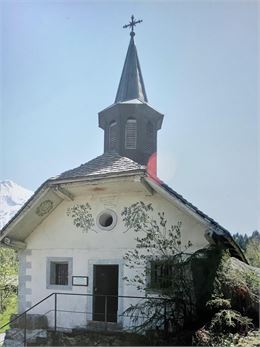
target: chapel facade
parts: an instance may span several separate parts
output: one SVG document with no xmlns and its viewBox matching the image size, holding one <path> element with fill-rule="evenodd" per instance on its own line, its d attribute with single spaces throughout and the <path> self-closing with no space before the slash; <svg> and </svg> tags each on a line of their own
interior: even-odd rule
<svg viewBox="0 0 260 347">
<path fill-rule="evenodd" d="M 110 322 L 125 327 L 130 325 L 129 319 L 123 316 L 123 312 L 134 302 L 128 297 L 144 295 L 133 285 L 129 287 L 123 278 L 131 276 L 131 270 L 126 266 L 124 257 L 127 251 L 136 249 L 136 232 L 127 229 L 122 217 L 123 208 L 141 201 L 145 204 L 152 204 L 156 216 L 162 210 L 169 224 L 174 225 L 180 220 L 182 224 L 181 237 L 183 244 L 192 243 L 190 253 L 209 246 L 215 242 L 220 242 L 227 247 L 232 255 L 246 262 L 243 254 L 232 238 L 229 232 L 159 179 L 156 174 L 157 134 L 162 125 L 163 115 L 149 105 L 134 39 L 134 18 L 132 18 L 131 37 L 115 101 L 112 105 L 99 113 L 99 125 L 104 131 L 104 153 L 88 162 L 49 179 L 42 184 L 23 207 L 1 231 L 0 236 L 1 245 L 16 248 L 19 255 L 19 312 L 22 313 L 45 298 L 43 302 L 35 307 L 31 312 L 47 316 L 50 328 L 56 325 L 61 328 L 86 327 L 97 321 Z M 54 318 L 53 293 L 57 294 L 55 303 L 58 314 Z M 105 298 L 108 295 L 115 297 L 108 303 Z"/>
</svg>

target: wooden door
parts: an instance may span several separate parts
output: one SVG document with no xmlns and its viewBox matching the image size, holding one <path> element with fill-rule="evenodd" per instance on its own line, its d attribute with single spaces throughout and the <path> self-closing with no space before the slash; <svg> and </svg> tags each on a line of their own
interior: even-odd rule
<svg viewBox="0 0 260 347">
<path fill-rule="evenodd" d="M 118 298 L 118 265 L 94 265 L 93 296 L 93 320 L 96 321 L 117 322 Z"/>
</svg>

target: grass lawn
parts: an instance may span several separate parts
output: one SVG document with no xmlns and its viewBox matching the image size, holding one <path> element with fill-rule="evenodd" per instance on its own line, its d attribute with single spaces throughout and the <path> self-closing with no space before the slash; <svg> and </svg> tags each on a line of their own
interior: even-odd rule
<svg viewBox="0 0 260 347">
<path fill-rule="evenodd" d="M 17 295 L 12 295 L 9 300 L 6 310 L 2 313 L 0 315 L 0 327 L 5 324 L 9 321 L 10 321 L 10 315 L 17 312 Z M 6 331 L 9 327 L 10 326 L 7 326 L 2 329 L 0 329 L 0 333 L 2 333 Z"/>
</svg>

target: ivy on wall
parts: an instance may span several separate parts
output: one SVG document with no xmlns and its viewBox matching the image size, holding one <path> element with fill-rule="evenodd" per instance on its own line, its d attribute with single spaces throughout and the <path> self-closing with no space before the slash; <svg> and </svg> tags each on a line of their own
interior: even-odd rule
<svg viewBox="0 0 260 347">
<path fill-rule="evenodd" d="M 67 209 L 67 216 L 70 216 L 73 220 L 73 224 L 78 228 L 82 230 L 82 232 L 86 233 L 90 230 L 91 230 L 94 225 L 94 219 L 91 212 L 91 206 L 87 203 L 85 204 L 77 204 Z"/>
</svg>

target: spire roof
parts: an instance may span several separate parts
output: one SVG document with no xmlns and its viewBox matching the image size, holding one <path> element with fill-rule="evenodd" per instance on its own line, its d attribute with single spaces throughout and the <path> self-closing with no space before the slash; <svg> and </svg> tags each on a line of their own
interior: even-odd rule
<svg viewBox="0 0 260 347">
<path fill-rule="evenodd" d="M 130 100 L 137 99 L 144 102 L 148 102 L 147 98 L 143 79 L 140 65 L 134 40 L 134 32 L 130 32 L 131 37 L 123 69 L 115 100 L 115 103 L 122 102 Z"/>
</svg>

